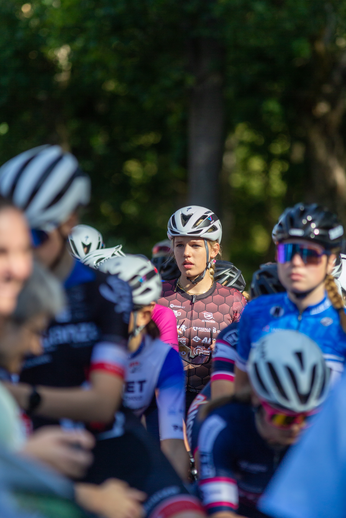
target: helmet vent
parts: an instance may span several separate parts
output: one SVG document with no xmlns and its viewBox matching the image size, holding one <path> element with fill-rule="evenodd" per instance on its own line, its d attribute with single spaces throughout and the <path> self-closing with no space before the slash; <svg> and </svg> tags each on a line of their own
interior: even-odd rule
<svg viewBox="0 0 346 518">
<path fill-rule="evenodd" d="M 286 394 L 279 378 L 272 364 L 273 363 L 268 362 L 267 364 L 272 377 L 275 384 L 281 396 L 288 401 L 289 401 L 289 399 Z"/>
<path fill-rule="evenodd" d="M 188 215 L 186 215 L 182 213 L 181 214 L 181 221 L 183 226 L 185 226 L 188 222 L 192 216 L 192 214 Z"/>
<path fill-rule="evenodd" d="M 23 207 L 24 211 L 26 209 L 35 197 L 43 185 L 46 180 L 49 176 L 58 163 L 62 160 L 63 156 L 64 155 L 59 155 L 58 157 L 54 159 L 41 176 L 36 185 L 34 190 L 31 193 L 31 194 L 26 203 Z"/>
<path fill-rule="evenodd" d="M 91 243 L 88 245 L 87 245 L 82 242 L 82 245 L 84 249 L 86 249 L 85 253 L 86 255 L 90 252 L 91 244 Z"/>
<path fill-rule="evenodd" d="M 215 232 L 217 230 L 217 226 L 216 228 L 214 225 L 208 229 L 207 232 L 208 233 Z"/>
<path fill-rule="evenodd" d="M 260 375 L 259 372 L 258 367 L 256 362 L 254 365 L 254 367 L 256 374 L 257 380 L 261 387 L 264 392 L 269 395 L 268 391 L 264 384 Z"/>
<path fill-rule="evenodd" d="M 301 351 L 299 351 L 295 353 L 295 355 L 297 358 L 299 362 L 302 369 L 303 371 L 304 369 L 304 365 L 303 356 Z"/>
<path fill-rule="evenodd" d="M 33 159 L 35 158 L 35 155 L 34 155 L 24 162 L 18 171 L 14 179 L 13 180 L 11 190 L 7 193 L 6 197 L 12 199 L 17 186 L 17 182 L 19 178 L 20 178 L 22 173 Z"/>
</svg>

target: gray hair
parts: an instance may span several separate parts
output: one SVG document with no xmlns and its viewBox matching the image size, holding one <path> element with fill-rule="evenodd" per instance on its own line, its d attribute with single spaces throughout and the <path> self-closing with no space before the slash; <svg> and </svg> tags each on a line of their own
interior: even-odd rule
<svg viewBox="0 0 346 518">
<path fill-rule="evenodd" d="M 60 281 L 41 265 L 35 262 L 31 276 L 25 284 L 17 299 L 17 304 L 11 319 L 18 324 L 23 324 L 32 318 L 44 313 L 48 318 L 52 318 L 63 309 L 65 302 L 65 296 L 63 288 Z"/>
</svg>

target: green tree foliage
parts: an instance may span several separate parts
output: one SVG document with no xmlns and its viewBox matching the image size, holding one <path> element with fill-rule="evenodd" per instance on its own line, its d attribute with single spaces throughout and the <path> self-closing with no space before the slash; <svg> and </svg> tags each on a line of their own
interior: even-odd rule
<svg viewBox="0 0 346 518">
<path fill-rule="evenodd" d="M 98 227 L 106 236 L 108 244 L 123 242 L 125 250 L 150 254 L 151 244 L 165 237 L 166 222 L 171 212 L 187 201 L 187 124 L 189 104 L 196 82 L 190 49 L 201 41 L 215 41 L 221 50 L 212 65 L 223 76 L 225 116 L 225 146 L 221 176 L 220 203 L 225 230 L 224 254 L 244 270 L 247 278 L 260 262 L 274 257 L 270 242 L 271 228 L 285 206 L 303 199 L 325 201 L 343 210 L 346 204 L 344 138 L 344 125 L 345 1 L 300 0 L 204 0 L 37 0 L 27 3 L 9 0 L 0 4 L 0 163 L 27 148 L 47 142 L 58 142 L 75 153 L 93 180 L 93 201 L 84 221 Z"/>
</svg>

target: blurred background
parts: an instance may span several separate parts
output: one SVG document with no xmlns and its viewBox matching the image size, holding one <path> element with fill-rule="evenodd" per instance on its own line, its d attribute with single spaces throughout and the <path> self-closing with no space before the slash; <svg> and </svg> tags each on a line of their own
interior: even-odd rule
<svg viewBox="0 0 346 518">
<path fill-rule="evenodd" d="M 92 204 L 82 219 L 102 231 L 107 246 L 122 243 L 124 251 L 143 253 L 150 257 L 153 243 L 166 238 L 166 223 L 173 210 L 190 203 L 204 205 L 215 210 L 224 226 L 223 255 L 242 270 L 248 282 L 259 264 L 274 257 L 271 236 L 272 227 L 285 207 L 299 201 L 318 201 L 337 211 L 346 225 L 345 131 L 346 127 L 346 0 L 43 0 L 26 3 L 14 0 L 0 2 L 0 163 L 29 148 L 46 143 L 58 143 L 77 156 L 83 169 L 91 175 L 93 184 Z"/>
</svg>

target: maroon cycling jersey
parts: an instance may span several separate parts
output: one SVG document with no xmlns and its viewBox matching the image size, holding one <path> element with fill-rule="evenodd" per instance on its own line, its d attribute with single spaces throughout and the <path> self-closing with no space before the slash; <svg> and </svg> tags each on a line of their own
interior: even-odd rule
<svg viewBox="0 0 346 518">
<path fill-rule="evenodd" d="M 245 297 L 236 289 L 223 286 L 215 282 L 208 291 L 201 295 L 190 295 L 184 292 L 177 284 L 177 280 L 163 282 L 162 296 L 157 303 L 169 307 L 174 311 L 177 321 L 179 352 L 184 362 L 184 366 L 187 376 L 187 391 L 192 392 L 199 392 L 209 382 L 211 370 L 211 356 L 212 348 L 219 332 L 231 323 L 238 321 L 246 303 Z"/>
</svg>

